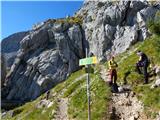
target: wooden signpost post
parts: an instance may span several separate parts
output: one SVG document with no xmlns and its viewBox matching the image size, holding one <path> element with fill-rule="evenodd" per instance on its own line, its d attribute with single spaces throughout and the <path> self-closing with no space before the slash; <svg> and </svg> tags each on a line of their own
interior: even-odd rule
<svg viewBox="0 0 160 120">
<path fill-rule="evenodd" d="M 82 59 L 79 60 L 79 66 L 81 66 L 85 65 L 85 66 L 87 70 L 87 89 L 88 103 L 88 120 L 91 120 L 91 116 L 90 101 L 90 78 L 89 74 L 90 66 L 91 64 L 95 64 L 98 63 L 97 57 L 93 56 L 95 57 L 89 57 L 88 55 L 88 51 L 86 48 L 86 58 Z"/>
</svg>

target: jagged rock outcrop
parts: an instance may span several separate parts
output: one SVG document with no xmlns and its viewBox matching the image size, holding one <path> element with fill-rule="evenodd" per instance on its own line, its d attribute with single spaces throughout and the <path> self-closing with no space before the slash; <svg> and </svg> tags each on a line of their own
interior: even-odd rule
<svg viewBox="0 0 160 120">
<path fill-rule="evenodd" d="M 154 5 L 147 1 L 113 1 L 115 2 L 109 1 L 87 1 L 89 0 L 85 1 L 83 6 L 76 14 L 76 16 L 79 16 L 83 18 L 83 25 L 82 25 L 85 32 L 85 36 L 89 43 L 90 49 L 90 51 L 100 58 L 100 60 L 101 60 L 105 59 L 107 55 L 111 53 L 114 55 L 118 53 L 124 52 L 126 50 L 132 45 L 138 41 L 143 40 L 150 35 L 146 25 L 148 19 L 154 19 L 154 17 L 157 11 L 160 11 L 159 6 L 160 6 L 159 2 L 155 2 Z"/>
<path fill-rule="evenodd" d="M 20 42 L 23 38 L 25 36 L 29 33 L 27 30 L 26 32 L 22 32 L 16 33 L 12 35 L 11 35 L 8 37 L 2 40 L 1 44 L 2 48 L 1 46 L 1 52 L 3 53 L 6 60 L 6 66 L 10 68 L 14 61 L 17 54 L 18 49 L 19 51 L 20 46 Z"/>
<path fill-rule="evenodd" d="M 80 58 L 84 57 L 83 47 L 82 45 L 83 41 L 83 37 L 82 32 L 80 25 L 76 24 L 62 23 L 58 23 L 51 21 L 49 21 L 35 30 L 33 30 L 26 36 L 23 39 L 20 43 L 20 48 L 17 56 L 11 68 L 10 72 L 7 76 L 7 85 L 2 92 L 2 97 L 3 97 L 9 100 L 17 99 L 20 100 L 29 100 L 34 99 L 47 90 L 51 88 L 58 83 L 66 79 L 72 72 L 76 71 L 79 67 L 78 62 Z"/>
</svg>

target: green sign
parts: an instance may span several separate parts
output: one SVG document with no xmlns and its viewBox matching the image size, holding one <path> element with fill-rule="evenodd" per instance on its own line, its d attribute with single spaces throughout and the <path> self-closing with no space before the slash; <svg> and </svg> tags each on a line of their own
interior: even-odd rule
<svg viewBox="0 0 160 120">
<path fill-rule="evenodd" d="M 96 57 L 90 57 L 88 58 L 80 59 L 79 62 L 79 66 L 91 64 L 95 64 L 99 62 L 98 61 Z"/>
</svg>

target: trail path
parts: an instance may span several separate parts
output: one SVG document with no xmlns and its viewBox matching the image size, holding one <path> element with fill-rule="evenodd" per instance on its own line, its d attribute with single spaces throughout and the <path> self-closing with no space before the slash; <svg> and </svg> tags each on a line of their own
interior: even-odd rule
<svg viewBox="0 0 160 120">
<path fill-rule="evenodd" d="M 58 108 L 56 112 L 55 119 L 53 120 L 69 120 L 68 113 L 67 115 L 68 107 L 69 99 L 67 98 L 63 98 L 63 96 L 64 92 L 67 90 L 67 87 L 63 89 L 57 97 L 58 98 L 57 102 L 58 104 Z M 86 74 L 83 75 L 77 78 L 71 83 L 69 83 L 71 84 L 67 86 L 69 87 L 70 86 L 74 83 L 86 77 Z"/>
<path fill-rule="evenodd" d="M 68 99 L 66 98 L 60 98 L 58 101 L 58 109 L 56 113 L 55 120 L 68 120 L 67 109 L 68 111 Z"/>
<path fill-rule="evenodd" d="M 139 101 L 129 85 L 125 85 L 127 86 L 120 86 L 125 89 L 126 89 L 126 88 L 131 90 L 127 91 L 124 91 L 120 93 L 112 93 L 111 100 L 109 108 L 110 120 L 149 120 L 144 116 L 143 112 L 144 108 L 143 109 L 143 104 Z M 107 69 L 106 71 L 105 66 L 101 65 L 100 68 L 101 66 L 101 72 L 100 70 L 101 78 L 106 82 L 107 82 L 109 78 L 107 75 Z"/>
</svg>

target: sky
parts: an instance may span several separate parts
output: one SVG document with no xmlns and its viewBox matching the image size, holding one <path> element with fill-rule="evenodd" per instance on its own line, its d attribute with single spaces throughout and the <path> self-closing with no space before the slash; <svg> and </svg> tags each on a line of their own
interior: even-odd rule
<svg viewBox="0 0 160 120">
<path fill-rule="evenodd" d="M 34 24 L 44 21 L 50 18 L 63 18 L 67 16 L 68 15 L 72 16 L 82 5 L 83 4 L 83 0 L 71 1 L 48 1 L 15 1 L 9 0 L 11 1 L 2 1 L 1 4 L 1 39 L 2 39 L 14 33 L 24 31 L 30 30 Z"/>
</svg>

